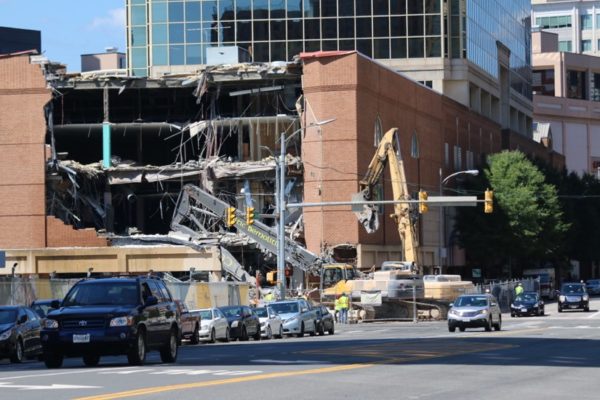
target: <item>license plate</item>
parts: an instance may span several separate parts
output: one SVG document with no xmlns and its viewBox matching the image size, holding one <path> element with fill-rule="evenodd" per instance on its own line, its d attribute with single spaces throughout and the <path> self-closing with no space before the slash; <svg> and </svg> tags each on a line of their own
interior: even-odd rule
<svg viewBox="0 0 600 400">
<path fill-rule="evenodd" d="M 521 311 L 522 312 L 527 312 L 527 309 L 526 308 L 522 308 Z"/>
<path fill-rule="evenodd" d="M 469 322 L 472 320 L 468 318 L 465 318 L 464 317 L 463 322 Z"/>
<path fill-rule="evenodd" d="M 577 308 L 579 307 L 576 305 L 571 305 L 568 307 L 574 309 Z"/>
<path fill-rule="evenodd" d="M 73 343 L 89 343 L 90 341 L 90 334 L 74 334 L 73 337 Z"/>
</svg>

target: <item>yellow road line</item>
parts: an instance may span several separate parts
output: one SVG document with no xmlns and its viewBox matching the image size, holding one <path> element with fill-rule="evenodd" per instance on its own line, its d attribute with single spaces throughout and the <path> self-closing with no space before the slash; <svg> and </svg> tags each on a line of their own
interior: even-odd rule
<svg viewBox="0 0 600 400">
<path fill-rule="evenodd" d="M 175 390 L 181 390 L 221 385 L 235 383 L 255 381 L 285 377 L 337 372 L 362 368 L 368 368 L 375 364 L 365 364 L 354 364 L 331 367 L 303 370 L 273 373 L 235 378 L 215 380 L 191 383 L 152 387 L 100 395 L 80 398 L 74 400 L 108 400 L 155 394 Z"/>
</svg>

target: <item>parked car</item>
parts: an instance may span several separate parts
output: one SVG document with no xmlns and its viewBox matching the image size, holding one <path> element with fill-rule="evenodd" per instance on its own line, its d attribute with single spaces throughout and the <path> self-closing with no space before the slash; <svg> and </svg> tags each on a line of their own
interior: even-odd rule
<svg viewBox="0 0 600 400">
<path fill-rule="evenodd" d="M 41 325 L 41 321 L 37 313 L 30 308 L 21 306 L 2 306 L 0 309 L 0 359 L 5 358 L 9 358 L 12 363 L 20 363 L 26 358 L 33 358 L 42 354 L 42 348 L 40 339 Z"/>
<path fill-rule="evenodd" d="M 172 363 L 176 361 L 178 350 L 179 320 L 176 305 L 163 281 L 155 277 L 141 276 L 132 277 L 88 279 L 77 282 L 69 291 L 61 303 L 57 301 L 52 304 L 55 309 L 49 312 L 42 330 L 42 341 L 45 365 L 49 368 L 58 368 L 62 365 L 64 357 L 83 357 L 85 366 L 96 366 L 103 355 L 127 355 L 130 365 L 141 365 L 145 363 L 148 350 L 159 350 L 162 362 Z"/>
<path fill-rule="evenodd" d="M 600 279 L 591 279 L 586 282 L 586 289 L 589 295 L 596 295 L 600 294 Z"/>
<path fill-rule="evenodd" d="M 277 312 L 283 321 L 283 330 L 284 334 L 289 335 L 295 334 L 297 337 L 301 337 L 308 332 L 312 336 L 316 336 L 318 316 L 316 310 L 311 307 L 306 300 L 300 299 L 298 300 L 279 301 L 268 304 L 276 312 Z"/>
<path fill-rule="evenodd" d="M 255 340 L 261 340 L 261 334 L 260 323 L 259 319 L 248 306 L 230 306 L 219 308 L 226 318 L 229 325 L 231 339 L 238 339 L 241 341 L 246 341 L 251 337 Z"/>
<path fill-rule="evenodd" d="M 230 339 L 230 330 L 227 318 L 224 315 L 218 308 L 210 308 L 206 309 L 195 310 L 200 316 L 201 327 L 199 335 L 201 341 L 207 341 L 213 344 L 217 339 L 228 343 Z"/>
<path fill-rule="evenodd" d="M 30 307 L 32 309 L 36 312 L 41 319 L 45 319 L 48 313 L 52 308 L 51 306 L 52 302 L 57 301 L 57 299 L 39 299 L 34 301 L 33 301 Z"/>
<path fill-rule="evenodd" d="M 511 317 L 527 315 L 538 315 L 536 316 L 544 315 L 544 303 L 541 298 L 537 292 L 524 292 L 515 298 L 511 304 Z"/>
<path fill-rule="evenodd" d="M 466 328 L 477 327 L 484 327 L 486 331 L 491 331 L 493 327 L 497 331 L 501 330 L 501 311 L 495 297 L 489 294 L 477 294 L 475 295 L 462 295 L 458 297 L 454 303 L 451 303 L 451 307 L 448 313 L 448 328 L 450 332 L 454 332 L 457 326 L 462 333 Z"/>
<path fill-rule="evenodd" d="M 174 300 L 178 308 L 180 320 L 180 338 L 189 340 L 191 344 L 198 344 L 200 341 L 200 314 L 197 312 L 191 312 L 183 301 L 179 300 Z"/>
<path fill-rule="evenodd" d="M 256 308 L 254 311 L 259 318 L 260 322 L 261 330 L 261 336 L 270 339 L 274 336 L 278 338 L 283 338 L 283 331 L 282 320 L 280 316 L 270 307 L 262 307 L 260 308 Z"/>
<path fill-rule="evenodd" d="M 318 318 L 316 322 L 317 324 L 317 331 L 319 335 L 324 335 L 326 331 L 331 335 L 333 335 L 335 330 L 334 323 L 334 318 L 325 305 L 320 305 L 316 307 Z"/>
<path fill-rule="evenodd" d="M 585 312 L 589 311 L 589 296 L 586 290 L 585 284 L 581 283 L 563 283 L 559 292 L 558 301 L 558 312 L 563 312 L 564 309 L 583 309 Z"/>
</svg>

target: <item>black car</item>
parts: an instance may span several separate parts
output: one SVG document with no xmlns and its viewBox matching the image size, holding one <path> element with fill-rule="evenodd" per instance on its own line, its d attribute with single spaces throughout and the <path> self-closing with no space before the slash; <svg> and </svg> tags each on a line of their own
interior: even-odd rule
<svg viewBox="0 0 600 400">
<path fill-rule="evenodd" d="M 132 277 L 91 279 L 79 281 L 71 288 L 61 303 L 57 301 L 52 304 L 55 309 L 49 312 L 44 324 L 41 336 L 44 354 L 44 362 L 48 368 L 59 368 L 62 364 L 63 358 L 81 356 L 86 366 L 96 366 L 103 355 L 127 355 L 130 365 L 144 365 L 147 350 L 160 350 L 161 361 L 171 363 L 176 361 L 178 349 L 179 331 L 179 316 L 176 305 L 163 281 L 156 277 Z"/>
<path fill-rule="evenodd" d="M 585 284 L 581 283 L 563 283 L 559 292 L 558 301 L 558 312 L 562 312 L 565 309 L 582 309 L 586 312 L 589 311 L 589 296 L 586 290 Z"/>
<path fill-rule="evenodd" d="M 41 319 L 45 319 L 49 311 L 52 310 L 52 303 L 59 300 L 55 299 L 39 299 L 34 301 L 33 301 L 30 307 L 32 309 L 36 312 Z"/>
<path fill-rule="evenodd" d="M 228 306 L 218 308 L 226 316 L 230 329 L 230 336 L 232 340 L 238 339 L 241 341 L 246 341 L 249 337 L 253 337 L 256 340 L 260 340 L 261 336 L 261 330 L 259 317 L 247 306 Z"/>
<path fill-rule="evenodd" d="M 18 363 L 22 362 L 24 358 L 30 358 L 38 356 L 42 354 L 42 348 L 40 340 L 41 324 L 40 319 L 36 313 L 30 308 L 21 306 L 4 306 L 0 308 L 0 359 L 4 358 L 8 358 L 14 363 Z"/>
<path fill-rule="evenodd" d="M 316 329 L 319 335 L 324 335 L 326 330 L 330 335 L 333 335 L 335 330 L 334 325 L 334 317 L 329 311 L 326 306 L 321 305 L 315 307 L 317 312 L 318 318 L 316 322 L 317 326 Z"/>
<path fill-rule="evenodd" d="M 511 317 L 527 315 L 531 315 L 544 316 L 544 303 L 537 292 L 523 292 L 515 298 L 511 304 Z"/>
</svg>

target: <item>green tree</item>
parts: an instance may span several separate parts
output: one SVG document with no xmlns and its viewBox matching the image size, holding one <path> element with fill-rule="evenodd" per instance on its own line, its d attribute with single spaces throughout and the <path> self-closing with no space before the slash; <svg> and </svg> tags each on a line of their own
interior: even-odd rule
<svg viewBox="0 0 600 400">
<path fill-rule="evenodd" d="M 519 267 L 536 264 L 541 261 L 560 257 L 563 252 L 564 236 L 570 226 L 563 221 L 563 212 L 557 194 L 556 187 L 546 182 L 545 177 L 541 171 L 519 151 L 505 151 L 488 157 L 488 165 L 484 170 L 484 174 L 478 181 L 476 189 L 481 193 L 487 186 L 494 191 L 494 214 L 483 214 L 481 209 L 460 208 L 456 221 L 459 242 L 466 250 L 470 261 L 489 269 L 508 264 L 516 271 Z"/>
</svg>

